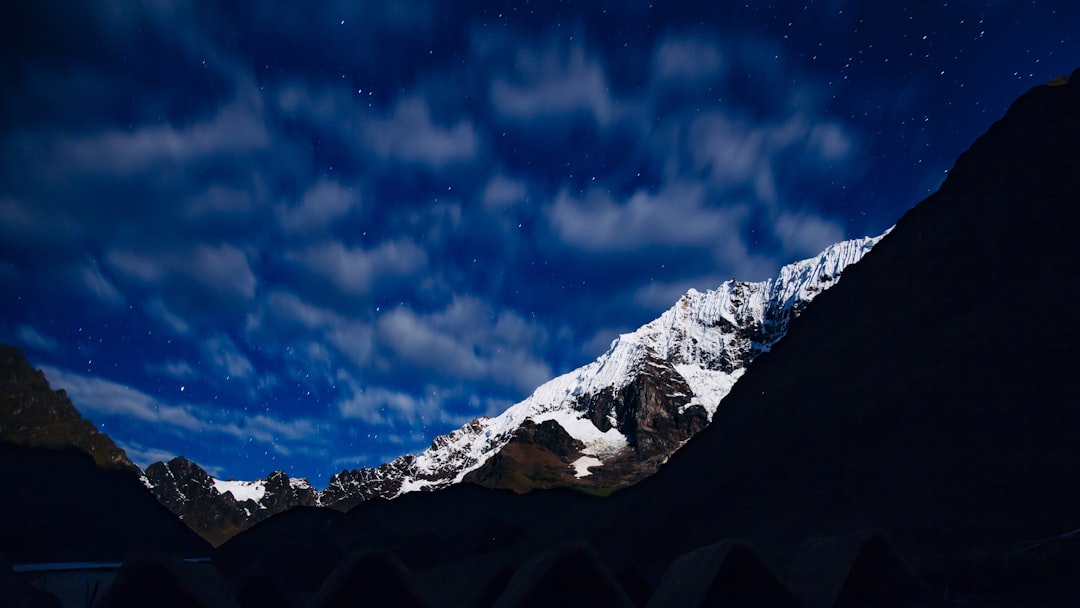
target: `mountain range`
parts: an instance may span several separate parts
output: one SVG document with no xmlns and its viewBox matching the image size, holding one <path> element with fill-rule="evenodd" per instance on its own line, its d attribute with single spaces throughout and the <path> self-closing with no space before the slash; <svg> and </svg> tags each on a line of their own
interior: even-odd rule
<svg viewBox="0 0 1080 608">
<path fill-rule="evenodd" d="M 845 267 L 858 261 L 881 237 L 847 241 L 833 245 L 819 255 L 783 267 L 776 278 L 760 282 L 727 281 L 714 291 L 688 291 L 671 309 L 634 332 L 619 336 L 596 361 L 545 383 L 529 397 L 496 417 L 476 419 L 452 433 L 436 438 L 428 449 L 416 455 L 405 455 L 381 466 L 336 473 L 322 492 L 316 492 L 303 480 L 290 480 L 281 470 L 264 479 L 248 482 L 225 482 L 213 479 L 197 465 L 183 458 L 149 466 L 145 481 L 157 498 L 212 543 L 218 544 L 260 520 L 293 506 L 324 506 L 345 511 L 368 499 L 391 499 L 408 492 L 437 490 L 462 481 L 518 491 L 556 487 L 580 487 L 604 493 L 630 485 L 655 472 L 682 444 L 708 424 L 721 401 L 752 361 L 782 338 L 790 322 L 800 314 L 813 298 L 836 283 Z"/>
<path fill-rule="evenodd" d="M 303 479 L 292 479 L 282 470 L 252 481 L 218 480 L 183 456 L 148 466 L 140 479 L 159 501 L 215 546 L 270 516 L 296 506 L 325 506 L 345 511 L 368 499 L 392 499 L 406 492 L 436 490 L 461 481 L 521 492 L 539 488 L 577 487 L 605 493 L 637 482 L 656 471 L 682 444 L 708 424 L 721 401 L 752 361 L 782 338 L 788 326 L 816 296 L 837 283 L 843 270 L 870 250 L 880 237 L 847 241 L 833 245 L 819 255 L 783 267 L 776 278 L 760 282 L 727 281 L 716 290 L 687 292 L 671 309 L 634 332 L 619 336 L 596 361 L 543 384 L 528 398 L 495 417 L 477 419 L 450 434 L 435 438 L 430 448 L 416 455 L 406 455 L 378 467 L 340 472 L 321 493 Z M 11 378 L 2 387 L 7 421 L 0 431 L 35 445 L 94 447 L 102 464 L 139 471 L 107 437 L 81 418 L 63 391 L 52 391 L 42 373 L 33 369 L 18 350 L 6 345 L 0 354 Z"/>
<path fill-rule="evenodd" d="M 428 452 L 383 469 L 384 490 L 346 511 L 300 506 L 272 515 L 214 550 L 213 568 L 231 582 L 261 577 L 292 593 L 312 594 L 353 551 L 389 550 L 425 594 L 442 605 L 491 605 L 493 598 L 520 597 L 522 577 L 572 570 L 550 581 L 614 584 L 644 605 L 668 568 L 709 547 L 751 546 L 794 591 L 810 571 L 838 571 L 836 593 L 879 592 L 892 583 L 861 572 L 866 588 L 844 581 L 859 569 L 844 569 L 847 539 L 888 538 L 927 586 L 954 605 L 1075 605 L 1080 598 L 1080 547 L 1075 541 L 1080 520 L 1080 408 L 1076 408 L 1074 376 L 1080 365 L 1080 326 L 1075 319 L 1080 267 L 1080 71 L 1025 93 L 958 161 L 938 191 L 909 211 L 880 241 L 863 241 L 859 264 L 841 266 L 844 279 L 800 306 L 769 288 L 731 282 L 714 292 L 688 294 L 658 320 L 620 338 L 597 362 L 553 380 L 502 417 L 479 420 L 437 441 Z M 207 480 L 198 487 L 227 495 L 249 512 L 266 498 L 270 485 Z M 21 537 L 16 523 L 34 513 L 24 500 L 4 518 L 3 539 Z M 571 478 L 590 492 L 559 487 L 522 494 L 510 491 L 559 485 Z M 667 411 L 678 422 L 663 432 L 650 413 Z M 278 477 L 274 485 L 308 497 L 303 484 Z M 754 311 L 791 311 L 774 326 Z M 687 434 L 674 451 L 662 456 L 664 439 Z M 50 488 L 53 481 L 21 476 L 28 488 Z M 39 542 L 54 549 L 67 541 L 47 534 Z M 723 404 L 704 402 L 711 389 L 724 392 Z M 740 327 L 736 310 L 760 321 Z M 822 604 L 810 593 L 799 596 L 804 606 Z M 708 425 L 693 429 L 699 407 Z M 717 371 L 736 381 L 721 387 Z M 635 466 L 619 466 L 632 452 Z"/>
</svg>

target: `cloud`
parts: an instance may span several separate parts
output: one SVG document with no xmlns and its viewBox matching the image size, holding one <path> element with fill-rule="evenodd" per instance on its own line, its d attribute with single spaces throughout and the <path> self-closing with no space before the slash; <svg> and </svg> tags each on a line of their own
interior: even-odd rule
<svg viewBox="0 0 1080 608">
<path fill-rule="evenodd" d="M 256 370 L 248 358 L 241 352 L 236 344 L 227 334 L 217 333 L 206 338 L 201 342 L 203 355 L 216 367 L 230 378 L 244 379 L 253 375 Z"/>
<path fill-rule="evenodd" d="M 555 44 L 544 49 L 524 48 L 516 52 L 513 76 L 495 78 L 490 85 L 490 100 L 497 115 L 507 120 L 528 122 L 569 116 L 579 112 L 591 116 L 600 126 L 607 126 L 619 117 L 618 105 L 611 95 L 607 77 L 599 61 L 587 56 L 584 45 L 578 42 L 567 47 Z"/>
<path fill-rule="evenodd" d="M 269 145 L 270 137 L 257 109 L 250 104 L 235 102 L 224 106 L 210 119 L 178 128 L 172 124 L 146 125 L 132 131 L 122 130 L 104 131 L 91 135 L 60 139 L 54 143 L 58 158 L 78 173 L 98 175 L 107 174 L 121 177 L 130 176 L 169 166 L 186 165 L 224 156 L 236 156 L 263 149 Z"/>
<path fill-rule="evenodd" d="M 107 263 L 115 270 L 141 283 L 151 286 L 159 286 L 170 279 L 199 285 L 216 294 L 228 297 L 237 297 L 247 300 L 254 297 L 257 281 L 244 251 L 230 244 L 222 244 L 215 246 L 200 244 L 183 251 L 145 252 L 123 249 L 111 250 L 106 256 Z"/>
<path fill-rule="evenodd" d="M 845 231 L 843 226 L 836 222 L 819 216 L 806 213 L 797 213 L 786 211 L 781 213 L 775 222 L 773 229 L 775 233 L 780 240 L 785 251 L 798 256 L 805 256 L 816 255 L 830 245 L 845 239 Z"/>
<path fill-rule="evenodd" d="M 116 445 L 124 451 L 130 460 L 144 470 L 150 465 L 156 462 L 167 462 L 179 455 L 172 451 L 151 447 L 145 446 L 137 442 L 127 442 L 115 441 Z M 199 465 L 206 470 L 205 466 Z"/>
<path fill-rule="evenodd" d="M 419 314 L 407 308 L 397 308 L 379 316 L 376 326 L 377 345 L 391 352 L 398 360 L 397 365 L 418 368 L 445 378 L 488 382 L 522 391 L 529 391 L 551 377 L 551 367 L 535 354 L 545 347 L 547 331 L 538 324 L 529 321 L 509 310 L 496 311 L 492 306 L 473 296 L 454 296 L 445 309 L 428 314 Z"/>
<path fill-rule="evenodd" d="M 385 344 L 408 363 L 452 377 L 475 379 L 482 377 L 485 371 L 484 363 L 475 351 L 479 340 L 472 341 L 460 338 L 437 317 L 423 317 L 407 309 L 395 309 L 379 318 L 378 327 L 380 343 Z"/>
<path fill-rule="evenodd" d="M 350 248 L 337 241 L 328 241 L 299 250 L 286 253 L 286 258 L 301 265 L 307 271 L 326 280 L 343 293 L 353 295 L 368 295 L 374 283 L 382 278 L 409 276 L 424 268 L 427 262 L 427 253 L 410 240 L 398 239 L 384 242 L 371 249 Z"/>
<path fill-rule="evenodd" d="M 175 431 L 197 431 L 209 429 L 209 425 L 196 415 L 192 406 L 170 406 L 136 389 L 98 377 L 92 377 L 76 374 L 50 366 L 43 366 L 42 370 L 49 379 L 52 387 L 64 389 L 81 412 L 111 416 L 124 417 L 169 428 Z"/>
<path fill-rule="evenodd" d="M 326 230 L 333 222 L 345 216 L 360 205 L 359 196 L 350 189 L 336 182 L 323 179 L 317 182 L 306 191 L 299 205 L 295 206 L 279 206 L 276 210 L 276 216 L 280 227 L 284 232 L 304 234 Z"/>
<path fill-rule="evenodd" d="M 780 203 L 781 176 L 795 176 L 797 167 L 821 170 L 822 165 L 844 161 L 853 149 L 852 138 L 840 124 L 826 120 L 814 122 L 801 115 L 793 115 L 783 119 L 761 122 L 730 116 L 724 112 L 714 111 L 695 118 L 687 127 L 689 148 L 695 169 L 704 169 L 714 187 L 728 190 L 744 187 L 750 188 L 759 201 L 770 204 Z"/>
<path fill-rule="evenodd" d="M 612 253 L 636 251 L 644 247 L 695 248 L 722 250 L 724 240 L 739 239 L 738 234 L 747 217 L 747 208 L 736 203 L 723 208 L 708 205 L 706 189 L 699 184 L 688 182 L 673 184 L 655 194 L 644 191 L 633 192 L 624 202 L 616 201 L 608 192 L 593 188 L 582 198 L 574 198 L 564 189 L 543 212 L 554 233 L 566 244 L 587 251 Z"/>
<path fill-rule="evenodd" d="M 471 162 L 477 157 L 480 145 L 480 137 L 472 123 L 464 119 L 459 119 L 450 126 L 440 126 L 433 121 L 427 102 L 421 97 L 407 97 L 398 101 L 390 117 L 383 119 L 369 119 L 364 129 L 364 140 L 367 146 L 383 159 L 406 163 L 417 163 L 435 169 L 443 169 L 450 165 Z"/>
<path fill-rule="evenodd" d="M 524 200 L 527 194 L 527 187 L 524 182 L 510 178 L 501 174 L 495 174 L 487 183 L 480 198 L 484 207 L 492 210 L 515 204 Z"/>
<path fill-rule="evenodd" d="M 64 389 L 80 412 L 108 418 L 115 417 L 142 422 L 180 436 L 187 436 L 193 432 L 224 436 L 240 440 L 249 440 L 277 446 L 277 450 L 289 450 L 282 442 L 321 442 L 318 423 L 309 419 L 280 420 L 264 414 L 249 414 L 245 412 L 219 410 L 188 404 L 172 405 L 126 385 L 99 377 L 92 377 L 74 373 L 51 366 L 43 366 L 42 370 L 54 388 Z"/>
<path fill-rule="evenodd" d="M 103 275 L 99 266 L 96 262 L 82 266 L 80 273 L 80 279 L 87 290 L 96 298 L 103 303 L 109 306 L 116 307 L 122 306 L 125 302 L 125 298 L 117 288 Z"/>
<path fill-rule="evenodd" d="M 330 363 L 330 354 L 322 342 L 327 343 L 357 366 L 366 367 L 371 363 L 374 346 L 373 327 L 361 319 L 340 314 L 330 310 L 309 304 L 293 293 L 279 289 L 269 293 L 260 309 L 248 316 L 247 330 L 253 339 L 265 344 L 268 340 L 287 340 L 287 345 L 282 347 L 291 353 L 294 344 L 303 344 L 301 355 L 305 352 L 313 357 L 307 360 L 309 368 L 313 362 Z"/>
<path fill-rule="evenodd" d="M 196 371 L 190 364 L 185 361 L 167 360 L 159 364 L 147 363 L 145 367 L 148 373 L 155 375 L 164 375 L 177 380 L 189 380 L 196 377 Z"/>
<path fill-rule="evenodd" d="M 20 325 L 16 328 L 15 337 L 23 346 L 43 351 L 51 352 L 56 351 L 59 347 L 59 343 L 54 339 L 41 333 L 30 325 Z"/>
<path fill-rule="evenodd" d="M 190 324 L 167 306 L 161 298 L 153 298 L 145 305 L 145 309 L 149 316 L 157 319 L 173 332 L 178 335 L 189 335 L 192 329 Z"/>
<path fill-rule="evenodd" d="M 337 406 L 341 416 L 347 419 L 358 419 L 372 425 L 417 424 L 423 416 L 438 417 L 442 405 L 441 401 L 434 397 L 419 398 L 407 393 L 382 387 L 364 387 L 344 370 L 339 370 L 337 379 L 349 388 L 350 396 L 339 402 Z"/>
<path fill-rule="evenodd" d="M 695 82 L 720 76 L 728 64 L 728 59 L 714 41 L 700 38 L 669 36 L 660 42 L 655 49 L 652 58 L 652 78 L 658 81 L 682 81 Z"/>
</svg>

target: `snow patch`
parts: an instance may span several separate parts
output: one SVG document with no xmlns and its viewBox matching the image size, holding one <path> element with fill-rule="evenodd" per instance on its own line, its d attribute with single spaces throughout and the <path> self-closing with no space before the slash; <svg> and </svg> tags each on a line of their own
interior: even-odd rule
<svg viewBox="0 0 1080 608">
<path fill-rule="evenodd" d="M 575 477 L 582 478 L 586 477 L 592 474 L 588 468 L 592 466 L 600 466 L 604 463 L 597 458 L 590 456 L 583 456 L 571 463 L 571 465 L 575 471 Z"/>
<path fill-rule="evenodd" d="M 249 481 L 225 481 L 212 478 L 215 489 L 221 494 L 231 492 L 235 500 L 242 502 L 246 500 L 252 500 L 258 504 L 266 494 L 265 480 Z"/>
</svg>

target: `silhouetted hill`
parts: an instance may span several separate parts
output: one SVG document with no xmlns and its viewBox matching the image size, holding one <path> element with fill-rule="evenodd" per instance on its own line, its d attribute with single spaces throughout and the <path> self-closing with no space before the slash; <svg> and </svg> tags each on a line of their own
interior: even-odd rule
<svg viewBox="0 0 1080 608">
<path fill-rule="evenodd" d="M 14 562 L 118 561 L 139 552 L 151 552 L 178 557 L 204 557 L 210 555 L 211 547 L 188 528 L 150 494 L 135 475 L 127 471 L 99 469 L 89 455 L 72 448 L 59 450 L 19 446 L 0 442 L 0 480 L 5 488 L 0 505 L 0 551 Z"/>
</svg>

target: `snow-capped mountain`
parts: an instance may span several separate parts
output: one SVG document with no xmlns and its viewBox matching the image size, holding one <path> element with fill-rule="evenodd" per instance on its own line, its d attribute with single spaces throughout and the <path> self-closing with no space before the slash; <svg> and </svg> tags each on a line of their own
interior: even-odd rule
<svg viewBox="0 0 1080 608">
<path fill-rule="evenodd" d="M 881 236 L 837 243 L 815 257 L 784 266 L 776 278 L 760 282 L 727 281 L 714 291 L 689 291 L 657 319 L 630 333 L 621 335 L 598 360 L 556 378 L 539 387 L 531 396 L 495 417 L 476 419 L 459 429 L 435 439 L 431 447 L 417 455 L 406 455 L 379 467 L 345 471 L 333 477 L 320 499 L 321 504 L 344 509 L 375 496 L 392 498 L 406 492 L 437 489 L 463 480 L 522 491 L 537 487 L 578 486 L 607 490 L 633 483 L 654 472 L 682 444 L 711 420 L 713 413 L 752 360 L 782 338 L 791 322 L 814 297 L 835 284 L 846 267 L 858 261 L 877 243 Z"/>
<path fill-rule="evenodd" d="M 212 544 L 218 544 L 258 522 L 293 506 L 325 506 L 343 511 L 372 498 L 393 498 L 407 492 L 438 489 L 464 481 L 522 491 L 546 487 L 579 487 L 604 492 L 634 483 L 651 474 L 690 438 L 708 424 L 720 403 L 753 360 L 783 337 L 789 325 L 816 296 L 836 283 L 845 268 L 861 259 L 882 237 L 850 240 L 831 246 L 818 256 L 783 267 L 776 278 L 760 282 L 726 281 L 715 290 L 687 292 L 663 315 L 635 331 L 619 336 L 597 360 L 543 384 L 531 396 L 495 417 L 476 419 L 451 433 L 436 438 L 425 452 L 400 457 L 378 467 L 344 471 L 334 476 L 321 493 L 302 479 L 291 479 L 281 470 L 257 481 L 222 481 L 182 457 L 148 467 L 142 481 L 160 501 Z"/>
<path fill-rule="evenodd" d="M 252 481 L 219 480 L 211 476 L 196 464 L 182 457 L 177 457 L 167 462 L 159 462 L 149 465 L 141 479 L 143 483 L 159 501 L 184 521 L 189 527 L 211 543 L 216 545 L 260 521 L 295 506 L 316 506 L 319 493 L 304 479 L 291 479 L 282 471 L 275 471 L 263 479 Z"/>
</svg>

